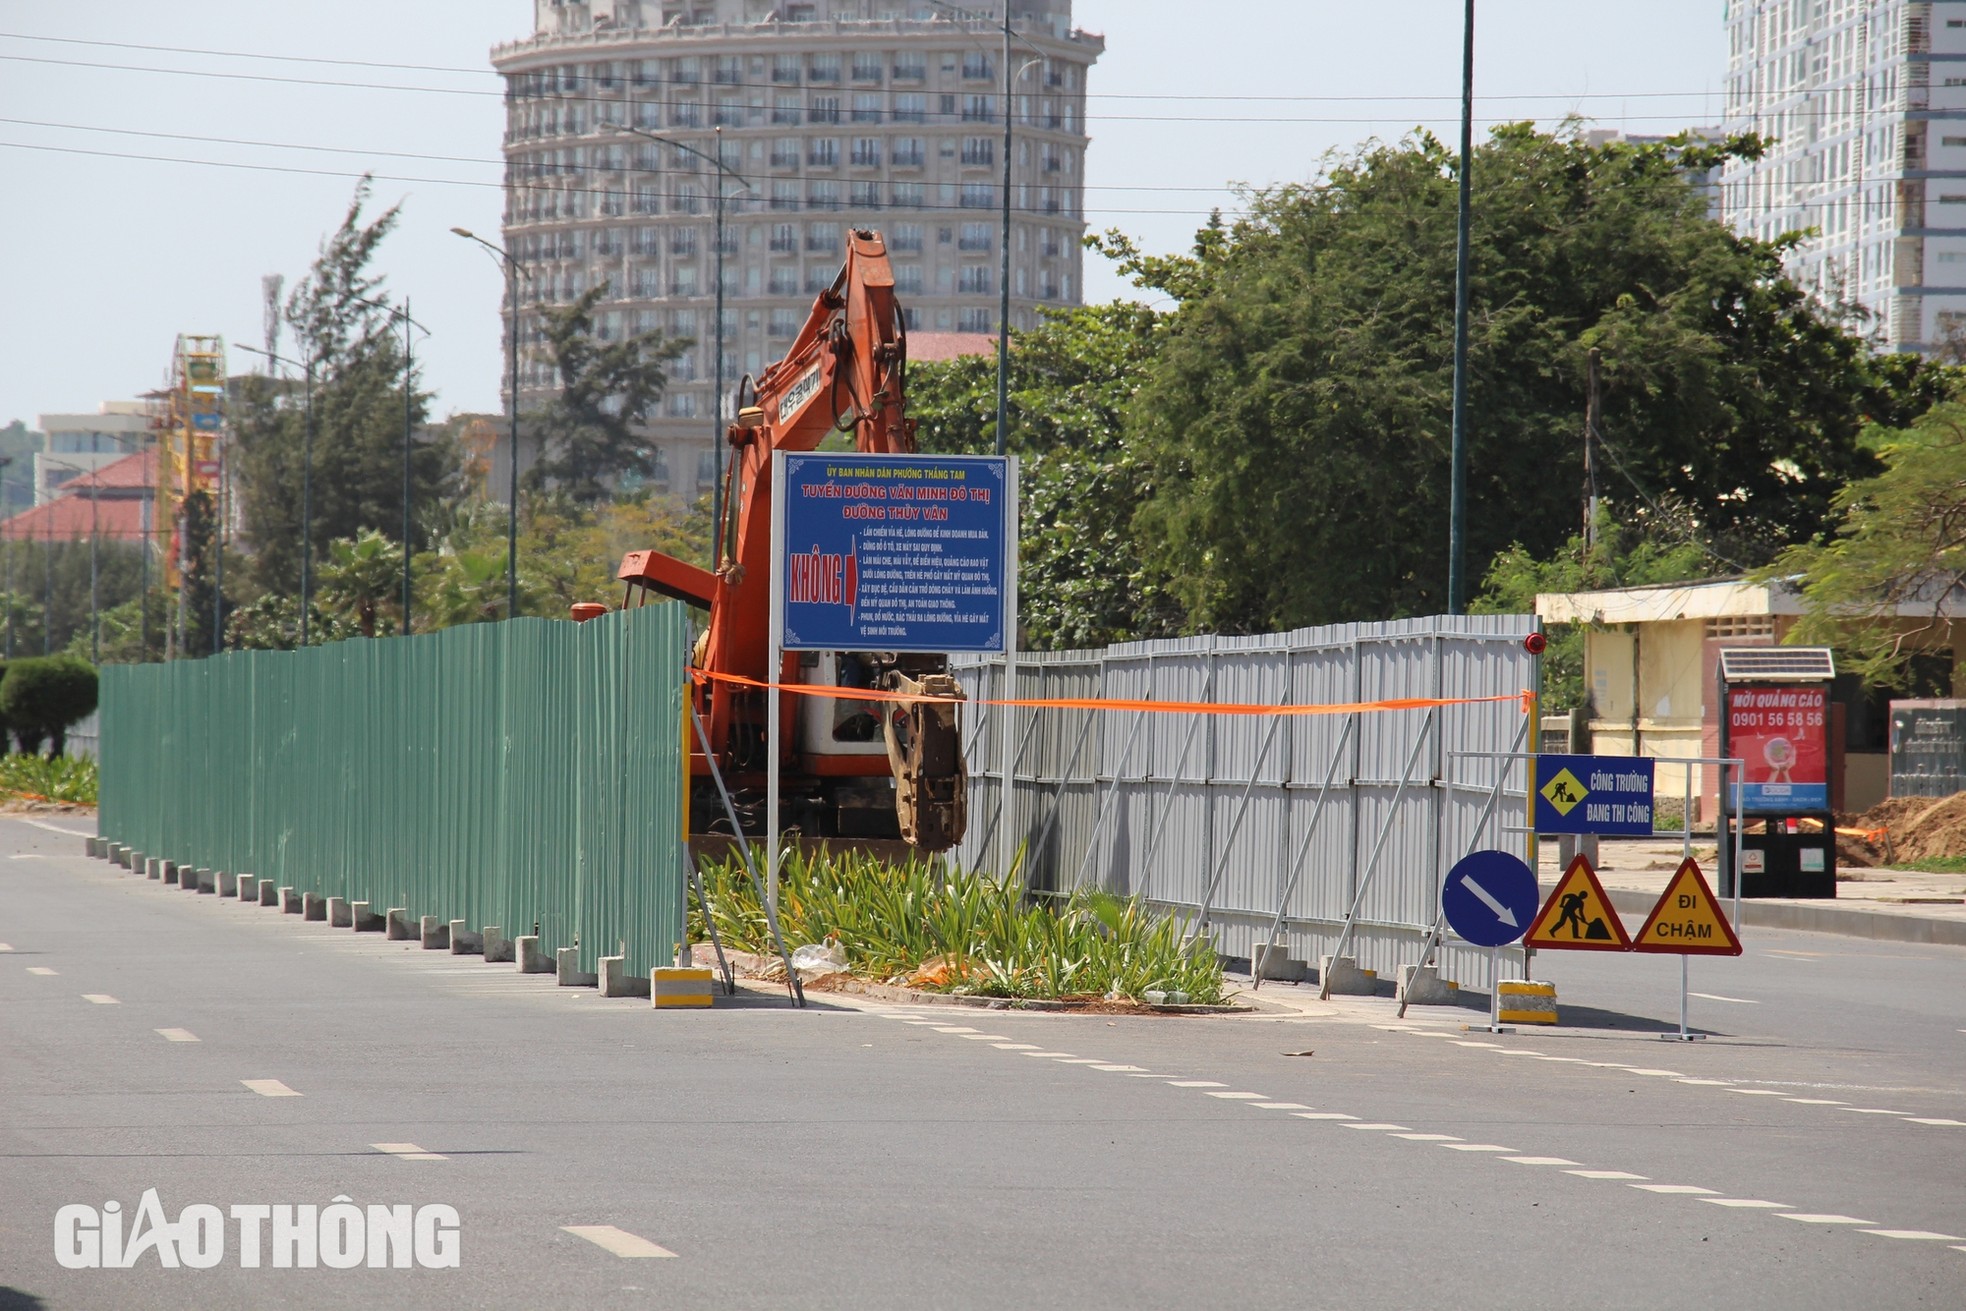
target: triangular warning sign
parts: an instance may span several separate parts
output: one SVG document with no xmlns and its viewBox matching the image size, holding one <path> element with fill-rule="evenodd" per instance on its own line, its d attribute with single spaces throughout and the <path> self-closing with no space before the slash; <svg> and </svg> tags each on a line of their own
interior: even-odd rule
<svg viewBox="0 0 1966 1311">
<path fill-rule="evenodd" d="M 1597 877 L 1587 856 L 1577 855 L 1531 924 L 1522 944 L 1528 948 L 1621 951 L 1631 950 L 1631 942 Z"/>
<path fill-rule="evenodd" d="M 1741 955 L 1744 949 L 1694 860 L 1686 858 L 1648 916 L 1633 945 L 1634 951 L 1679 954 Z"/>
</svg>

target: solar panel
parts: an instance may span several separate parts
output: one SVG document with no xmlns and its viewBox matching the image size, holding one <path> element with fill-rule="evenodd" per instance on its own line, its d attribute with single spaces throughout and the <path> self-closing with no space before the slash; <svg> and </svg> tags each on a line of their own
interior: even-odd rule
<svg viewBox="0 0 1966 1311">
<path fill-rule="evenodd" d="M 1760 646 L 1756 647 L 1722 649 L 1719 654 L 1723 679 L 1728 682 L 1762 681 L 1829 680 L 1835 676 L 1833 651 L 1825 647 Z"/>
</svg>

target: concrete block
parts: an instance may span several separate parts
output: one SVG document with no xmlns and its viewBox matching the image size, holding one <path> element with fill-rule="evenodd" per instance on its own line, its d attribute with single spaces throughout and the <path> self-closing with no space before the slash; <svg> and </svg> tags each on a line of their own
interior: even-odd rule
<svg viewBox="0 0 1966 1311">
<path fill-rule="evenodd" d="M 280 903 L 280 890 L 271 879 L 261 878 L 258 885 L 259 903 L 262 907 L 277 907 Z"/>
<path fill-rule="evenodd" d="M 164 884 L 176 886 L 179 881 L 179 868 L 176 862 L 165 860 L 160 862 L 160 874 L 161 880 Z"/>
<path fill-rule="evenodd" d="M 327 920 L 330 927 L 352 929 L 354 922 L 350 904 L 347 899 L 337 896 L 329 896 L 327 906 Z"/>
<path fill-rule="evenodd" d="M 540 974 L 556 972 L 556 961 L 540 950 L 538 935 L 525 935 L 514 939 L 515 961 L 519 972 L 523 974 Z"/>
<path fill-rule="evenodd" d="M 436 915 L 424 915 L 420 921 L 420 934 L 421 946 L 427 950 L 448 950 L 450 946 L 448 921 L 440 920 Z"/>
<path fill-rule="evenodd" d="M 484 949 L 484 940 L 481 934 L 469 930 L 466 926 L 466 921 L 462 919 L 451 920 L 448 927 L 449 947 L 452 954 L 481 954 Z"/>
<path fill-rule="evenodd" d="M 1289 958 L 1287 944 L 1279 942 L 1257 945 L 1252 954 L 1252 975 L 1257 979 L 1298 982 L 1307 979 L 1310 971 L 1307 963 Z"/>
<path fill-rule="evenodd" d="M 1355 957 L 1320 956 L 1319 971 L 1322 991 L 1331 995 L 1375 995 L 1377 991 L 1376 971 L 1358 968 Z"/>
<path fill-rule="evenodd" d="M 194 866 L 180 866 L 179 875 L 179 887 L 183 890 L 189 892 L 196 892 L 198 888 L 198 881 L 199 869 Z"/>
<path fill-rule="evenodd" d="M 1559 835 L 1558 842 L 1559 864 L 1566 869 L 1578 854 L 1585 855 L 1595 868 L 1600 862 L 1600 840 L 1598 836 L 1594 835 Z"/>
<path fill-rule="evenodd" d="M 145 863 L 145 873 L 147 878 L 154 881 L 160 878 L 163 862 L 160 858 L 148 857 Z"/>
<path fill-rule="evenodd" d="M 85 837 L 85 852 L 88 857 L 95 858 L 101 858 L 103 843 L 99 837 Z"/>
<path fill-rule="evenodd" d="M 355 932 L 383 932 L 386 922 L 384 916 L 373 911 L 369 902 L 363 901 L 355 901 L 350 904 L 352 927 Z"/>
<path fill-rule="evenodd" d="M 511 963 L 514 959 L 514 943 L 503 935 L 501 926 L 492 925 L 483 927 L 481 938 L 484 957 L 487 963 Z"/>
<path fill-rule="evenodd" d="M 130 864 L 131 849 L 126 845 L 118 843 L 113 849 L 113 863 L 121 867 L 128 868 Z"/>
<path fill-rule="evenodd" d="M 706 1008 L 712 1006 L 714 993 L 713 972 L 710 968 L 672 967 L 655 967 L 650 972 L 650 994 L 654 1008 Z"/>
<path fill-rule="evenodd" d="M 571 987 L 598 986 L 598 972 L 582 972 L 578 968 L 578 947 L 561 947 L 556 953 L 556 973 L 558 985 Z"/>
<path fill-rule="evenodd" d="M 1505 1023 L 1542 1024 L 1557 1025 L 1556 989 L 1552 983 L 1527 980 L 1506 980 L 1498 983 L 1499 1019 Z"/>
<path fill-rule="evenodd" d="M 231 898 L 237 896 L 237 874 L 226 871 L 214 871 L 215 888 L 218 896 Z"/>
<path fill-rule="evenodd" d="M 219 871 L 204 867 L 200 867 L 196 872 L 196 891 L 201 894 L 212 895 L 216 893 L 218 886 L 217 882 Z"/>
<path fill-rule="evenodd" d="M 1436 966 L 1402 965 L 1395 993 L 1396 999 L 1406 1004 L 1421 1005 L 1455 1005 L 1458 997 L 1458 983 L 1440 979 Z"/>
<path fill-rule="evenodd" d="M 304 909 L 304 902 L 302 894 L 299 889 L 289 886 L 281 886 L 278 890 L 279 903 L 284 914 L 302 914 Z"/>
<path fill-rule="evenodd" d="M 237 876 L 237 898 L 243 902 L 256 902 L 258 898 L 257 880 L 255 875 L 241 874 Z"/>
<path fill-rule="evenodd" d="M 146 859 L 143 853 L 139 851 L 131 851 L 125 866 L 134 874 L 140 875 L 143 873 Z"/>
<path fill-rule="evenodd" d="M 621 956 L 600 957 L 598 976 L 598 984 L 602 997 L 652 996 L 652 980 L 626 969 L 626 958 Z"/>
<path fill-rule="evenodd" d="M 386 911 L 385 930 L 385 938 L 391 941 L 408 941 L 416 939 L 419 935 L 418 929 L 413 927 L 406 908 L 390 908 Z"/>
<path fill-rule="evenodd" d="M 303 917 L 304 921 L 326 922 L 328 915 L 328 898 L 323 894 L 307 891 L 303 896 Z"/>
</svg>

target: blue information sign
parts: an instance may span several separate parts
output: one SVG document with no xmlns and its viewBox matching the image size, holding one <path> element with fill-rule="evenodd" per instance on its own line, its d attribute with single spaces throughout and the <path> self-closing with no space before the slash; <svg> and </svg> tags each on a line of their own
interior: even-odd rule
<svg viewBox="0 0 1966 1311">
<path fill-rule="evenodd" d="M 1002 652 L 1009 633 L 1012 492 L 1009 461 L 1001 458 L 814 453 L 784 455 L 779 496 L 782 552 L 779 622 L 785 649 L 914 652 Z"/>
<path fill-rule="evenodd" d="M 1654 765 L 1653 758 L 1547 754 L 1534 757 L 1535 775 L 1532 788 L 1535 804 L 1535 832 L 1542 834 L 1650 835 L 1653 831 Z"/>
<path fill-rule="evenodd" d="M 1494 947 L 1504 946 L 1522 936 L 1536 915 L 1541 900 L 1535 876 L 1524 861 L 1510 853 L 1484 849 L 1467 855 L 1451 869 L 1442 890 L 1442 909 L 1448 923 L 1461 938 L 1477 946 Z"/>
</svg>

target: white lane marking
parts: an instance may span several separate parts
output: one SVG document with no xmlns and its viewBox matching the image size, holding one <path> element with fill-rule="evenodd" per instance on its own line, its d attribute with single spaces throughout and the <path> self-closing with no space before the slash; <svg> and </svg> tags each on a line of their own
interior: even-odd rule
<svg viewBox="0 0 1966 1311">
<path fill-rule="evenodd" d="M 1591 1062 L 1580 1058 L 1561 1056 L 1545 1056 L 1540 1059 L 1554 1062 L 1563 1063 L 1591 1064 Z"/>
<path fill-rule="evenodd" d="M 86 831 L 69 829 L 41 821 L 16 815 L 5 816 L 17 822 L 72 837 L 91 837 L 96 835 Z"/>
<path fill-rule="evenodd" d="M 1102 1058 L 1079 1058 L 1067 1055 L 1061 1055 L 1054 1058 L 1060 1063 L 1087 1065 L 1095 1065 L 1102 1062 Z"/>
<path fill-rule="evenodd" d="M 1662 1194 L 1685 1195 L 1717 1195 L 1716 1191 L 1698 1186 L 1648 1183 L 1637 1183 L 1630 1186 L 1640 1190 Z"/>
<path fill-rule="evenodd" d="M 1753 1088 L 1729 1088 L 1728 1091 L 1741 1095 L 1775 1096 L 1780 1097 L 1787 1095 L 1778 1090 Z"/>
<path fill-rule="evenodd" d="M 120 1004 L 116 998 L 107 994 L 83 994 L 83 999 L 94 1004 Z"/>
<path fill-rule="evenodd" d="M 1021 1052 L 1020 1054 L 1027 1057 L 1056 1059 L 1071 1056 L 1071 1053 L 1038 1050 Z"/>
<path fill-rule="evenodd" d="M 1038 1045 L 1010 1042 L 992 1044 L 997 1048 L 1004 1050 L 1027 1051 L 1034 1051 L 1039 1050 Z"/>
<path fill-rule="evenodd" d="M 1170 1086 L 1185 1088 L 1221 1088 L 1227 1086 L 1219 1082 L 1202 1080 L 1181 1080 L 1177 1081 L 1169 1081 Z"/>
<path fill-rule="evenodd" d="M 57 974 L 56 970 L 46 967 L 36 966 L 34 967 L 27 967 L 27 972 L 32 975 L 43 976 L 53 976 Z"/>
<path fill-rule="evenodd" d="M 1811 1224 L 1843 1224 L 1861 1226 L 1873 1226 L 1875 1222 L 1838 1214 L 1792 1213 L 1783 1213 L 1780 1218 Z"/>
<path fill-rule="evenodd" d="M 1114 1064 L 1094 1064 L 1089 1068 L 1105 1072 L 1138 1073 L 1149 1073 L 1144 1068 L 1132 1065 Z"/>
<path fill-rule="evenodd" d="M 960 1035 L 966 1040 L 987 1041 L 1008 1041 L 1008 1035 L 1001 1035 L 978 1033 L 969 1033 Z"/>
<path fill-rule="evenodd" d="M 1844 1106 L 1837 1109 L 1849 1113 L 1906 1117 L 1907 1113 L 1887 1109 L 1873 1108 L 1863 1108 Z"/>
<path fill-rule="evenodd" d="M 1248 1103 L 1254 1107 L 1261 1109 L 1270 1109 L 1300 1111 L 1312 1110 L 1310 1106 L 1293 1102 L 1271 1101 L 1260 1102 Z"/>
<path fill-rule="evenodd" d="M 1907 1122 L 1938 1126 L 1966 1127 L 1966 1123 L 1958 1120 L 1946 1118 L 1905 1117 Z"/>
<path fill-rule="evenodd" d="M 265 1097 L 282 1097 L 303 1095 L 276 1079 L 245 1079 L 240 1082 L 250 1090 Z"/>
<path fill-rule="evenodd" d="M 1887 1229 L 1863 1229 L 1864 1233 L 1896 1239 L 1953 1242 L 1958 1241 L 1961 1236 L 1944 1234 L 1930 1231 Z"/>
<path fill-rule="evenodd" d="M 1786 1211 L 1794 1209 L 1787 1204 L 1755 1199 L 1703 1197 L 1698 1199 L 1707 1203 L 1729 1208 L 1744 1209 L 1767 1209 L 1781 1211 Z"/>
<path fill-rule="evenodd" d="M 179 1028 L 159 1028 L 154 1031 L 166 1040 L 172 1042 L 185 1043 L 200 1042 L 198 1038 L 187 1029 Z"/>
<path fill-rule="evenodd" d="M 1358 1117 L 1341 1113 L 1312 1111 L 1294 1113 L 1296 1118 L 1303 1118 L 1309 1120 L 1347 1121 L 1355 1121 Z"/>
<path fill-rule="evenodd" d="M 645 1258 L 676 1258 L 677 1254 L 641 1237 L 611 1225 L 578 1225 L 561 1227 L 563 1231 L 584 1239 L 619 1257 L 626 1259 Z"/>
<path fill-rule="evenodd" d="M 1526 1049 L 1500 1049 L 1496 1054 L 1507 1056 L 1522 1056 L 1538 1058 L 1545 1058 L 1543 1053 L 1533 1051 Z"/>
<path fill-rule="evenodd" d="M 1814 1105 L 1844 1106 L 1848 1104 L 1846 1103 L 1833 1099 L 1807 1098 L 1791 1098 L 1786 1099 L 1795 1104 Z"/>
<path fill-rule="evenodd" d="M 1444 1134 L 1419 1132 L 1394 1133 L 1390 1136 L 1402 1139 L 1414 1141 L 1425 1141 L 1448 1142 L 1461 1141 L 1458 1137 Z"/>
<path fill-rule="evenodd" d="M 1727 1087 L 1732 1081 L 1726 1080 L 1689 1077 L 1683 1077 L 1677 1080 L 1683 1084 L 1701 1086 L 1712 1086 Z"/>
<path fill-rule="evenodd" d="M 1370 1131 L 1406 1131 L 1409 1126 L 1383 1122 L 1356 1122 L 1347 1124 L 1343 1126 L 1352 1129 Z"/>
<path fill-rule="evenodd" d="M 376 1150 L 400 1159 L 415 1161 L 440 1161 L 450 1159 L 443 1155 L 426 1151 L 414 1143 L 376 1143 L 370 1145 Z"/>
<path fill-rule="evenodd" d="M 978 1032 L 972 1028 L 961 1026 L 950 1026 L 941 1024 L 931 1025 L 937 1032 L 957 1034 L 973 1034 Z"/>
<path fill-rule="evenodd" d="M 0 943 L 0 953 L 11 952 L 15 949 L 10 944 L 4 943 Z"/>
<path fill-rule="evenodd" d="M 1688 995 L 1708 1000 L 1740 1004 L 1761 1004 L 1755 999 L 1746 999 L 1699 992 L 1692 992 Z"/>
<path fill-rule="evenodd" d="M 1500 1159 L 1520 1164 L 1538 1166 L 1575 1166 L 1580 1164 L 1572 1160 L 1550 1156 L 1516 1155 L 1518 1156 L 1506 1156 Z"/>
<path fill-rule="evenodd" d="M 911 1019 L 913 1018 L 902 1021 L 908 1024 L 918 1026 L 937 1027 L 941 1022 L 937 1020 L 921 1019 Z"/>
<path fill-rule="evenodd" d="M 38 853 L 19 853 L 10 855 L 9 859 L 14 860 L 37 859 L 46 859 L 46 856 Z"/>
<path fill-rule="evenodd" d="M 1231 1100 L 1260 1101 L 1270 1100 L 1269 1095 L 1250 1092 L 1238 1091 L 1209 1091 L 1204 1094 L 1215 1098 Z"/>
<path fill-rule="evenodd" d="M 1517 1149 L 1492 1144 L 1448 1143 L 1438 1144 L 1449 1150 L 1473 1152 L 1515 1153 Z"/>
<path fill-rule="evenodd" d="M 1684 1077 L 1680 1072 L 1659 1069 L 1633 1068 L 1629 1072 L 1637 1075 L 1655 1077 L 1664 1077 L 1678 1079 Z"/>
<path fill-rule="evenodd" d="M 1596 1180 L 1605 1180 L 1628 1181 L 1644 1180 L 1648 1177 L 1627 1172 L 1614 1170 L 1570 1169 L 1563 1172 L 1579 1177 Z"/>
<path fill-rule="evenodd" d="M 1502 1045 L 1489 1042 L 1476 1040 L 1454 1040 L 1455 1044 L 1465 1047 L 1480 1048 L 1494 1048 L 1499 1049 Z"/>
</svg>

